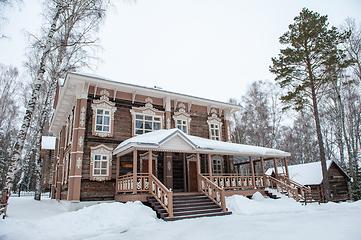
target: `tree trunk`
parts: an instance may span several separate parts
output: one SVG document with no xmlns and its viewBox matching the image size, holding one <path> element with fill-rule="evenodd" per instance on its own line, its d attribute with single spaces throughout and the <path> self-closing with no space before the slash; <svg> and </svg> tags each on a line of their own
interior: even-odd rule
<svg viewBox="0 0 361 240">
<path fill-rule="evenodd" d="M 52 24 L 48 34 L 46 42 L 42 56 L 40 62 L 39 68 L 37 74 L 37 78 L 34 84 L 34 89 L 33 89 L 31 98 L 28 103 L 28 104 L 21 128 L 18 134 L 16 142 L 14 146 L 10 164 L 8 172 L 7 172 L 5 188 L 9 189 L 9 194 L 11 194 L 11 190 L 13 187 L 15 175 L 15 171 L 17 166 L 20 159 L 26 137 L 29 129 L 31 120 L 39 94 L 40 88 L 43 81 L 45 70 L 45 66 L 51 49 L 52 43 L 53 38 L 56 31 L 57 22 L 62 9 L 61 3 L 57 3 L 56 10 L 52 20 Z"/>
</svg>

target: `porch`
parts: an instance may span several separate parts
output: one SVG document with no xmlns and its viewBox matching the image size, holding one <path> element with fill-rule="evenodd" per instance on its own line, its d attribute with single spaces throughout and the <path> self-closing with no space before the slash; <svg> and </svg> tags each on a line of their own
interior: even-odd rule
<svg viewBox="0 0 361 240">
<path fill-rule="evenodd" d="M 149 198 L 153 197 L 167 213 L 170 219 L 174 218 L 173 200 L 175 196 L 200 193 L 208 197 L 223 213 L 227 212 L 224 197 L 236 194 L 247 196 L 252 196 L 254 192 L 258 191 L 265 195 L 265 188 L 274 188 L 299 202 L 307 189 L 300 185 L 291 181 L 288 177 L 286 157 L 290 154 L 279 150 L 216 141 L 187 135 L 177 129 L 171 130 L 161 130 L 131 138 L 119 145 L 113 152 L 116 157 L 116 179 L 115 200 L 122 202 L 139 200 L 143 202 L 149 202 Z M 265 161 L 271 162 L 277 170 L 277 162 L 282 162 L 286 170 L 283 174 L 276 172 L 273 177 L 265 174 Z M 243 160 L 234 164 L 234 156 L 241 156 Z M 241 173 L 241 165 L 249 170 L 245 173 Z"/>
</svg>

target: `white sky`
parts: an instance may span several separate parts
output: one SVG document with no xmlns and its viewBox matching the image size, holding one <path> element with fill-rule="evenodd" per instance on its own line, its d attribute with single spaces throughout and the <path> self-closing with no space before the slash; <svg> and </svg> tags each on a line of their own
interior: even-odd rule
<svg viewBox="0 0 361 240">
<path fill-rule="evenodd" d="M 114 80 L 129 83 L 151 87 L 159 86 L 166 90 L 222 101 L 226 101 L 231 97 L 239 99 L 244 92 L 248 84 L 256 80 L 273 80 L 274 76 L 268 70 L 271 63 L 271 57 L 276 57 L 283 46 L 278 43 L 279 37 L 288 30 L 288 26 L 304 7 L 324 15 L 328 15 L 330 24 L 338 27 L 348 17 L 354 18 L 361 23 L 361 1 L 357 0 L 316 0 L 305 1 L 275 0 L 271 1 L 215 0 L 155 0 L 151 1 L 139 0 L 132 4 L 113 0 L 118 9 L 109 13 L 99 35 L 103 49 L 98 55 L 104 61 L 92 73 Z M 20 13 L 17 9 L 7 10 L 6 14 L 9 18 L 9 23 L 1 29 L 3 33 L 9 36 L 12 40 L 0 40 L 0 63 L 20 67 L 25 60 L 23 56 L 26 45 L 26 39 L 23 33 L 25 29 L 33 33 L 37 32 L 41 23 L 40 9 L 38 0 L 28 0 L 24 2 Z"/>
</svg>

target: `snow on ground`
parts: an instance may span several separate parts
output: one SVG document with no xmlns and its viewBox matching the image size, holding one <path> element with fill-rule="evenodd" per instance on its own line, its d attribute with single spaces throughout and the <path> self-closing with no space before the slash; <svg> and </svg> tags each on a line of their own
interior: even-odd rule
<svg viewBox="0 0 361 240">
<path fill-rule="evenodd" d="M 154 211 L 139 202 L 117 203 L 101 203 L 72 212 L 67 212 L 61 202 L 44 197 L 41 202 L 37 202 L 31 197 L 11 197 L 8 212 L 8 217 L 4 220 L 0 218 L 0 240 L 65 239 L 108 240 L 129 239 L 152 239 L 156 240 L 183 239 L 285 239 L 321 239 L 336 240 L 340 239 L 361 240 L 361 201 L 350 203 L 329 203 L 319 205 L 315 203 L 304 206 L 286 197 L 277 200 L 265 198 L 257 192 L 251 200 L 242 196 L 236 195 L 226 198 L 227 207 L 234 214 L 226 216 L 191 219 L 172 222 L 167 222 L 157 219 Z"/>
</svg>

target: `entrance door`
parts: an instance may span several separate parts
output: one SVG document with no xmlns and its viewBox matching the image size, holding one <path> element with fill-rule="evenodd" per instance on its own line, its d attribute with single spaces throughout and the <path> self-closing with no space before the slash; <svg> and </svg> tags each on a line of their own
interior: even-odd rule
<svg viewBox="0 0 361 240">
<path fill-rule="evenodd" d="M 142 173 L 147 173 L 149 172 L 149 168 L 148 159 L 143 159 L 142 162 Z M 156 164 L 155 160 L 152 160 L 152 174 L 155 176 L 157 176 L 156 169 Z"/>
<path fill-rule="evenodd" d="M 196 161 L 193 161 L 189 159 L 187 162 L 188 162 L 188 188 L 190 192 L 197 191 L 198 191 L 197 174 Z"/>
</svg>

